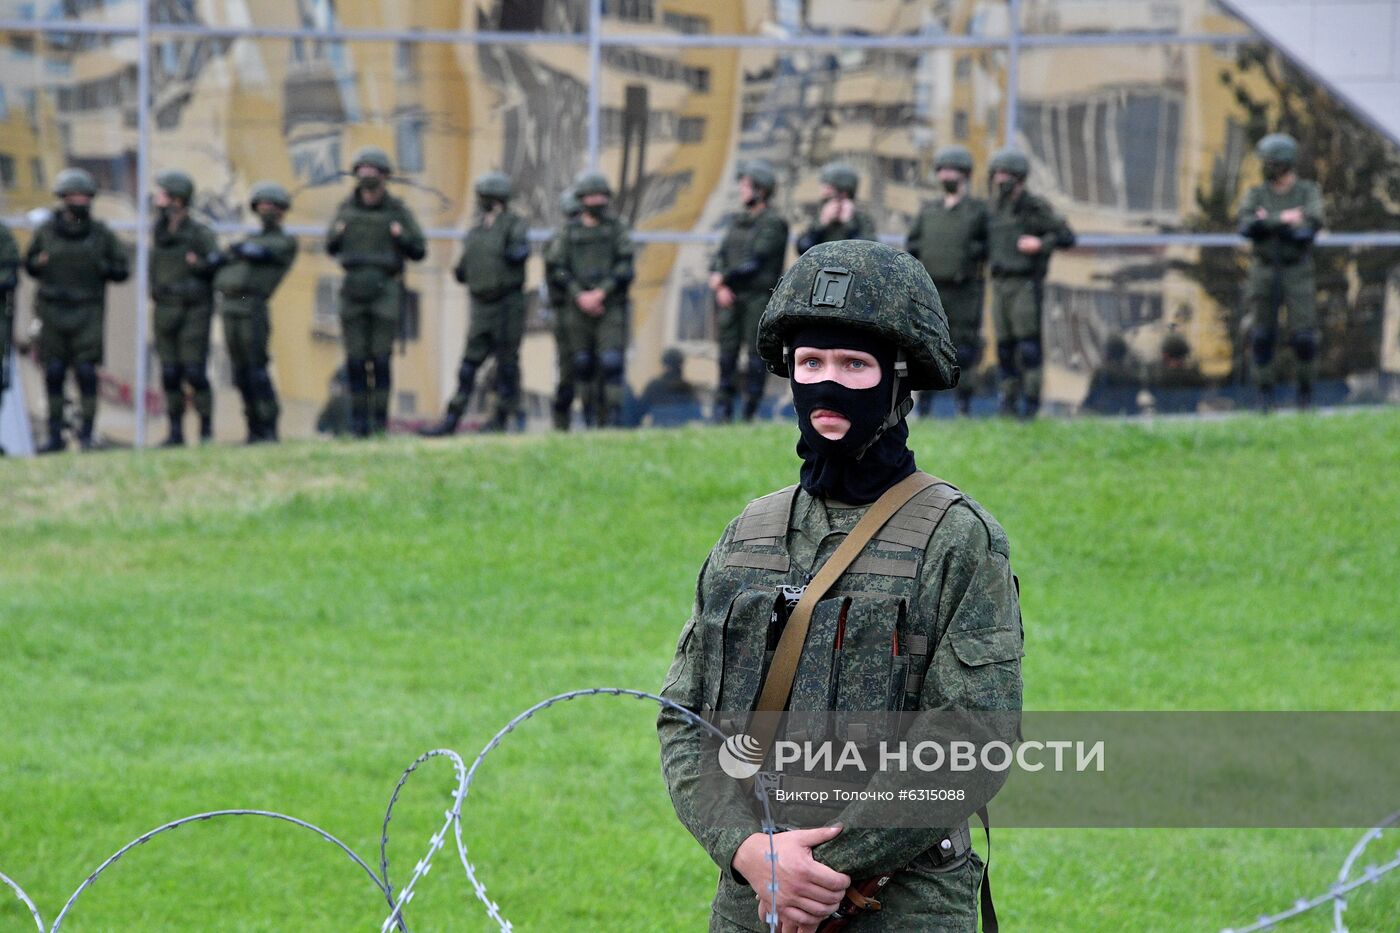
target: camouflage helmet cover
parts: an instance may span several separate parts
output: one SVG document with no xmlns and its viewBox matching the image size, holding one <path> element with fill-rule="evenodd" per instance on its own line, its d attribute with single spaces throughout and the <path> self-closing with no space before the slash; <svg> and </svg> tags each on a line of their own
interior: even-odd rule
<svg viewBox="0 0 1400 933">
<path fill-rule="evenodd" d="M 826 184 L 850 197 L 854 197 L 858 188 L 859 176 L 854 167 L 846 163 L 838 162 L 831 162 L 822 168 L 819 179 L 822 184 Z"/>
<path fill-rule="evenodd" d="M 997 151 L 993 156 L 989 164 L 989 172 L 994 173 L 1001 171 L 1024 180 L 1028 176 L 1030 168 L 1028 158 L 1020 149 L 1013 147 L 1006 147 Z"/>
<path fill-rule="evenodd" d="M 1264 161 L 1274 162 L 1290 166 L 1296 162 L 1299 148 L 1296 139 L 1290 135 L 1283 133 L 1273 133 L 1262 138 L 1256 146 L 1256 153 Z"/>
<path fill-rule="evenodd" d="M 574 216 L 581 212 L 581 205 L 577 195 L 573 188 L 567 188 L 559 194 L 558 205 L 562 214 L 569 217 Z"/>
<path fill-rule="evenodd" d="M 392 173 L 392 164 L 387 153 L 383 149 L 376 147 L 363 147 L 354 154 L 350 171 L 355 172 L 363 165 L 370 165 L 387 175 Z"/>
<path fill-rule="evenodd" d="M 974 163 L 972 153 L 966 147 L 958 145 L 952 145 L 941 148 L 935 155 L 934 164 L 935 171 L 944 168 L 952 168 L 970 175 L 974 169 Z"/>
<path fill-rule="evenodd" d="M 777 182 L 776 174 L 772 166 L 766 159 L 753 159 L 741 163 L 738 174 L 740 178 L 747 177 L 753 186 L 763 190 L 770 195 L 775 191 Z"/>
<path fill-rule="evenodd" d="M 170 197 L 177 198 L 187 204 L 191 203 L 195 190 L 195 183 L 191 176 L 180 170 L 167 170 L 157 175 L 155 180 L 157 186 L 164 190 Z"/>
<path fill-rule="evenodd" d="M 956 385 L 960 374 L 946 316 L 934 284 L 922 264 L 907 253 L 874 240 L 845 240 L 818 244 L 800 257 L 782 277 L 763 313 L 758 328 L 758 350 L 769 370 L 778 376 L 788 376 L 787 341 L 794 330 L 807 323 L 827 323 L 860 328 L 896 345 L 903 353 L 909 369 L 908 387 L 914 390 L 947 389 Z"/>
<path fill-rule="evenodd" d="M 587 196 L 600 194 L 612 197 L 611 187 L 606 177 L 602 173 L 586 171 L 577 176 L 573 188 L 576 196 L 581 199 Z"/>
<path fill-rule="evenodd" d="M 80 194 L 90 196 L 97 196 L 97 187 L 95 181 L 90 173 L 85 170 L 76 168 L 68 168 L 60 172 L 55 181 L 54 194 L 60 198 L 72 194 Z"/>
<path fill-rule="evenodd" d="M 274 182 L 265 181 L 254 185 L 251 191 L 249 201 L 250 207 L 256 208 L 258 202 L 266 202 L 271 203 L 285 210 L 291 207 L 291 199 L 289 193 L 282 185 Z"/>
<path fill-rule="evenodd" d="M 480 197 L 488 197 L 505 201 L 512 197 L 513 189 L 510 178 L 502 172 L 492 171 L 481 176 L 474 182 L 474 191 Z"/>
</svg>

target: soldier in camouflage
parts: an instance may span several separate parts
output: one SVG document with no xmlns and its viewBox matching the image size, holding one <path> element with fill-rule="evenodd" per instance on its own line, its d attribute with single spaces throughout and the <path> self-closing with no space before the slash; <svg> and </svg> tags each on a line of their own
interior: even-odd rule
<svg viewBox="0 0 1400 933">
<path fill-rule="evenodd" d="M 64 451 L 64 384 L 68 370 L 73 370 L 80 394 L 80 425 L 77 438 L 82 449 L 91 449 L 97 407 L 98 369 L 103 360 L 106 283 L 124 281 L 130 276 L 126 251 L 111 229 L 91 216 L 91 204 L 98 191 L 90 173 L 70 167 L 57 176 L 54 194 L 61 200 L 53 216 L 37 229 L 25 255 L 25 269 L 38 283 L 35 312 L 42 326 L 38 347 L 44 368 L 48 405 L 48 440 L 39 453 Z"/>
<path fill-rule="evenodd" d="M 213 302 L 212 281 L 218 256 L 216 239 L 210 228 L 189 216 L 195 189 L 194 181 L 187 173 L 171 170 L 157 175 L 153 201 L 158 213 L 153 225 L 150 261 L 150 288 L 154 309 L 154 329 L 170 429 L 163 446 L 172 447 L 184 445 L 185 386 L 189 388 L 200 420 L 200 442 L 212 441 L 213 398 L 207 370 Z"/>
<path fill-rule="evenodd" d="M 833 162 L 823 167 L 819 177 L 821 206 L 816 221 L 807 228 L 797 241 L 797 249 L 800 255 L 820 243 L 851 239 L 876 239 L 875 223 L 867 212 L 857 206 L 855 201 L 860 177 L 853 167 L 845 163 Z"/>
<path fill-rule="evenodd" d="M 507 209 L 513 191 L 510 179 L 501 172 L 490 172 L 477 180 L 474 187 L 478 200 L 478 221 L 464 236 L 463 251 L 454 271 L 457 281 L 466 286 L 471 297 L 470 320 L 463 357 L 458 372 L 458 385 L 441 423 L 421 432 L 426 436 L 445 436 L 453 434 L 469 403 L 478 370 L 490 355 L 496 359 L 496 409 L 489 429 L 502 432 L 520 416 L 520 347 L 525 327 L 525 263 L 529 256 L 528 225 L 524 217 Z"/>
<path fill-rule="evenodd" d="M 1312 243 L 1325 221 L 1321 192 L 1317 183 L 1297 177 L 1298 144 L 1290 135 L 1277 133 L 1263 137 L 1255 150 L 1263 163 L 1264 182 L 1249 189 L 1239 209 L 1240 233 L 1253 242 L 1253 256 L 1248 273 L 1246 302 L 1252 321 L 1251 346 L 1263 411 L 1272 409 L 1275 380 L 1273 362 L 1280 333 L 1280 305 L 1287 307 L 1287 341 L 1296 359 L 1298 406 L 1304 409 L 1311 404 L 1319 342 Z"/>
<path fill-rule="evenodd" d="M 799 424 L 800 483 L 757 500 L 725 530 L 700 572 L 694 605 L 661 692 L 681 707 L 721 717 L 754 709 L 764 675 L 765 650 L 775 644 L 774 609 L 780 586 L 805 586 L 881 494 L 916 471 L 905 418 L 912 405 L 910 391 L 953 388 L 959 378 L 956 355 L 935 287 L 920 264 L 909 255 L 878 243 L 849 241 L 818 246 L 801 257 L 779 283 L 760 323 L 759 348 L 771 372 L 790 378 Z M 1022 629 L 1006 534 L 978 503 L 941 481 L 916 494 L 878 534 L 814 609 L 788 711 L 865 710 L 1021 710 Z M 736 825 L 715 825 L 703 785 L 718 778 L 713 746 L 703 731 L 667 709 L 658 718 L 662 767 L 678 816 L 721 869 L 709 927 L 713 931 L 760 931 L 769 907 L 775 907 L 785 930 L 811 931 L 838 906 L 851 881 L 893 873 L 880 897 L 884 909 L 854 918 L 848 930 L 975 931 L 981 862 L 971 848 L 966 827 L 919 829 L 842 828 L 843 811 L 831 812 L 831 826 L 782 828 L 776 836 L 778 902 L 769 903 L 767 844 L 752 797 L 735 786 L 729 804 Z"/>
<path fill-rule="evenodd" d="M 270 332 L 269 300 L 287 273 L 297 254 L 297 240 L 282 230 L 282 220 L 292 204 L 287 190 L 277 183 L 265 182 L 254 185 L 250 195 L 250 206 L 262 225 L 260 232 L 229 247 L 221 257 L 221 265 L 214 279 L 234 383 L 242 396 L 248 443 L 276 442 L 279 405 L 268 368 Z"/>
<path fill-rule="evenodd" d="M 4 223 L 0 221 L 0 407 L 2 407 L 4 395 L 15 375 L 11 372 L 10 361 L 14 322 L 14 298 L 18 283 L 18 272 L 20 257 L 18 246 L 10 230 Z M 4 449 L 0 446 L 0 456 L 4 456 Z"/>
<path fill-rule="evenodd" d="M 559 278 L 564 236 L 569 222 L 578 217 L 582 209 L 575 192 L 570 187 L 560 194 L 559 206 L 564 222 L 555 232 L 545 249 L 545 286 L 551 313 L 557 360 L 557 384 L 552 406 L 553 425 L 556 430 L 567 431 L 570 427 L 576 390 L 573 349 L 569 341 L 569 324 L 571 301 Z M 585 395 L 583 403 L 585 423 L 590 424 L 595 421 L 597 406 L 596 393 L 590 391 Z"/>
<path fill-rule="evenodd" d="M 969 375 L 981 357 L 984 283 L 983 268 L 988 248 L 988 210 L 985 200 L 969 195 L 969 183 L 974 167 L 971 151 L 961 146 L 948 146 L 935 154 L 934 168 L 944 193 L 925 204 L 910 226 L 905 249 L 920 260 L 934 282 L 948 318 L 960 368 Z M 970 414 L 972 391 L 971 380 L 963 377 L 957 388 L 957 411 L 964 416 Z M 930 413 L 933 394 L 926 391 L 919 396 L 918 413 L 924 417 Z"/>
<path fill-rule="evenodd" d="M 1025 190 L 1030 164 L 1024 153 L 1012 147 L 997 151 L 990 164 L 993 193 L 989 223 L 989 262 L 992 281 L 993 317 L 1002 387 L 1001 413 L 1034 419 L 1040 403 L 1043 374 L 1042 313 L 1043 284 L 1053 250 L 1072 247 L 1076 239 L 1073 232 L 1047 201 Z"/>
<path fill-rule="evenodd" d="M 781 277 L 788 238 L 788 224 L 769 203 L 776 187 L 776 176 L 770 164 L 762 160 L 754 160 L 741 167 L 737 189 L 743 209 L 734 218 L 712 261 L 709 283 L 716 303 L 719 350 L 719 372 L 715 419 L 726 423 L 733 418 L 735 397 L 739 394 L 739 359 L 741 348 L 745 351 L 743 420 L 752 421 L 761 401 L 767 373 L 756 344 L 758 323 L 772 290 Z"/>
<path fill-rule="evenodd" d="M 326 251 L 338 259 L 345 273 L 340 295 L 340 315 L 352 409 L 352 434 L 364 438 L 387 427 L 391 385 L 391 356 L 393 341 L 401 325 L 405 261 L 421 261 L 426 254 L 426 239 L 408 205 L 385 190 L 393 168 L 385 151 L 372 147 L 358 150 L 350 166 L 357 188 L 339 207 L 327 233 Z"/>
<path fill-rule="evenodd" d="M 625 357 L 628 328 L 628 293 L 635 274 L 633 245 L 627 224 L 608 209 L 612 198 L 611 188 L 604 175 L 587 171 L 578 177 L 573 187 L 582 208 L 580 215 L 567 223 L 561 233 L 551 266 L 552 284 L 570 299 L 565 324 L 573 354 L 573 366 L 578 392 L 585 395 L 596 378 L 601 382 L 601 402 L 597 416 L 598 425 L 618 425 L 624 398 Z"/>
</svg>

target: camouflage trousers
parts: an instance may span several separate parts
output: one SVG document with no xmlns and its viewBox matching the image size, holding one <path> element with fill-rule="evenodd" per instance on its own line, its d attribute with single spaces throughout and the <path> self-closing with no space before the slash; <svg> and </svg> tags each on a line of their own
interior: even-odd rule
<svg viewBox="0 0 1400 933">
<path fill-rule="evenodd" d="M 81 417 L 88 425 L 96 418 L 98 382 L 97 368 L 103 360 L 105 307 L 101 304 L 92 304 L 51 308 L 42 303 L 35 309 L 42 325 L 39 341 L 39 352 L 44 368 L 49 418 L 52 423 L 63 418 L 64 393 L 63 389 L 67 371 L 72 368 L 79 388 Z"/>
<path fill-rule="evenodd" d="M 368 424 L 372 412 L 374 428 L 381 429 L 387 424 L 392 379 L 391 372 L 391 357 L 394 338 L 398 332 L 402 300 L 402 284 L 397 280 L 386 280 L 377 297 L 365 300 L 354 299 L 342 294 L 340 311 L 343 342 L 347 360 L 347 378 L 350 389 L 353 418 Z"/>
<path fill-rule="evenodd" d="M 157 302 L 154 311 L 154 328 L 157 353 L 162 365 L 162 385 L 165 392 L 168 415 L 178 418 L 185 410 L 184 384 L 188 383 L 192 390 L 195 410 L 204 418 L 212 414 L 212 392 L 206 373 L 213 308 L 206 303 Z"/>
<path fill-rule="evenodd" d="M 959 409 L 964 411 L 973 393 L 975 370 L 981 359 L 983 345 L 982 330 L 984 307 L 985 283 L 981 278 L 955 282 L 944 282 L 935 284 L 949 322 L 950 336 L 956 350 L 961 376 L 955 391 L 960 401 Z M 920 393 L 919 409 L 920 415 L 927 415 L 931 409 L 932 393 Z"/>
<path fill-rule="evenodd" d="M 1316 376 L 1316 359 L 1319 348 L 1315 274 L 1312 260 L 1306 259 L 1297 263 L 1278 267 L 1259 261 L 1251 263 L 1246 286 L 1246 306 L 1252 318 L 1250 340 L 1256 380 L 1260 386 L 1272 386 L 1276 380 L 1275 348 L 1283 337 L 1294 352 L 1298 382 L 1302 386 L 1310 386 Z M 1280 311 L 1286 311 L 1286 328 L 1281 326 Z"/>
<path fill-rule="evenodd" d="M 489 301 L 472 298 L 469 325 L 459 374 L 458 387 L 449 404 L 449 411 L 460 416 L 468 406 L 477 369 L 489 357 L 495 357 L 496 370 L 497 418 L 504 419 L 520 411 L 521 372 L 519 359 L 525 324 L 525 295 L 517 290 L 498 299 Z"/>
<path fill-rule="evenodd" d="M 1043 359 L 1041 321 L 1042 281 L 1032 276 L 1002 276 L 992 278 L 992 315 L 997 344 L 998 362 L 1004 403 L 1013 402 L 1023 393 L 1028 402 L 1039 403 L 1043 377 L 1042 367 Z"/>
<path fill-rule="evenodd" d="M 883 909 L 858 916 L 845 928 L 852 933 L 977 933 L 979 890 L 984 867 L 976 853 L 969 853 L 967 858 L 944 869 L 935 870 L 922 856 L 894 875 L 879 897 Z M 713 903 L 709 930 L 713 933 L 761 933 L 769 928 L 759 917 L 756 897 L 752 888 L 734 883 L 727 872 L 722 875 L 719 890 Z"/>
<path fill-rule="evenodd" d="M 608 420 L 619 412 L 624 400 L 625 355 L 627 336 L 627 307 L 625 302 L 610 301 L 599 316 L 589 315 L 572 305 L 567 311 L 564 324 L 572 354 L 574 376 L 578 394 L 586 398 L 591 387 L 597 384 L 601 386 L 601 401 L 600 420 Z"/>
<path fill-rule="evenodd" d="M 719 354 L 719 374 L 717 390 L 717 402 L 724 417 L 731 413 L 733 401 L 739 394 L 741 378 L 740 357 L 743 356 L 743 392 L 749 406 L 756 408 L 761 398 L 766 381 L 767 371 L 757 349 L 758 324 L 771 292 L 767 290 L 754 291 L 736 291 L 733 304 L 728 308 L 717 308 L 717 331 Z"/>
<path fill-rule="evenodd" d="M 245 421 L 251 426 L 276 423 L 281 410 L 268 370 L 269 358 L 270 322 L 268 305 L 261 301 L 236 303 L 228 302 L 221 308 L 225 342 L 229 356 L 234 382 L 243 400 Z"/>
</svg>

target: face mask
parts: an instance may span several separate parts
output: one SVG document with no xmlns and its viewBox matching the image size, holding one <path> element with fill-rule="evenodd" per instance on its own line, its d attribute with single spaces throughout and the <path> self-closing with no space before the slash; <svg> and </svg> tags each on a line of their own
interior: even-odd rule
<svg viewBox="0 0 1400 933">
<path fill-rule="evenodd" d="M 955 194 L 960 190 L 961 182 L 956 179 L 942 179 L 942 186 L 945 192 L 949 194 Z"/>
<path fill-rule="evenodd" d="M 494 198 L 482 197 L 478 197 L 478 208 L 481 213 L 489 213 L 494 209 L 497 202 Z"/>
<path fill-rule="evenodd" d="M 881 369 L 881 380 L 876 386 L 864 389 L 852 389 L 832 380 L 815 383 L 802 383 L 792 380 L 791 385 L 800 432 L 810 448 L 822 456 L 854 458 L 866 448 L 877 435 L 890 411 L 895 373 L 895 352 L 893 347 L 859 332 L 826 328 L 804 328 L 793 335 L 793 348 L 810 347 L 818 349 L 850 349 L 863 351 L 875 357 Z M 850 427 L 842 438 L 834 440 L 823 437 L 811 424 L 810 418 L 812 411 L 822 408 L 835 411 L 850 421 Z"/>
<path fill-rule="evenodd" d="M 1266 181 L 1271 182 L 1276 181 L 1285 175 L 1288 169 L 1286 165 L 1276 162 L 1265 162 L 1263 170 L 1263 176 Z"/>
<path fill-rule="evenodd" d="M 603 217 L 607 209 L 607 204 L 596 204 L 594 205 L 584 205 L 583 211 L 595 219 Z"/>
<path fill-rule="evenodd" d="M 365 191 L 375 191 L 380 190 L 383 186 L 384 181 L 382 177 L 377 175 L 370 175 L 358 177 L 358 187 Z"/>
<path fill-rule="evenodd" d="M 78 205 L 66 205 L 66 210 L 75 220 L 85 220 L 89 218 L 90 214 L 90 205 Z"/>
<path fill-rule="evenodd" d="M 745 208 L 752 208 L 760 203 L 762 199 L 759 195 L 755 194 L 743 201 Z"/>
<path fill-rule="evenodd" d="M 998 183 L 997 187 L 999 196 L 1003 199 L 1011 197 L 1019 182 L 1015 179 L 1005 179 Z"/>
</svg>

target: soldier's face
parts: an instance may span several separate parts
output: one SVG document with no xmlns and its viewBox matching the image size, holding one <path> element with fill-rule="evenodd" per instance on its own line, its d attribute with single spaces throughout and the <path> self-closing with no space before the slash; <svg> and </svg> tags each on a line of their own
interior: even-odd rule
<svg viewBox="0 0 1400 933">
<path fill-rule="evenodd" d="M 74 193 L 63 196 L 62 201 L 65 206 L 71 208 L 85 208 L 90 207 L 92 200 L 91 195 Z"/>
<path fill-rule="evenodd" d="M 821 183 L 819 191 L 819 196 L 822 201 L 828 201 L 836 198 L 840 195 L 835 187 L 827 183 Z"/>
<path fill-rule="evenodd" d="M 755 193 L 751 179 L 747 176 L 743 176 L 739 179 L 738 186 L 738 192 L 741 203 L 748 205 L 754 200 Z"/>
<path fill-rule="evenodd" d="M 152 197 L 152 203 L 157 209 L 169 207 L 172 203 L 172 198 L 166 190 L 159 187 L 155 187 Z"/>
<path fill-rule="evenodd" d="M 813 384 L 832 380 L 847 388 L 858 390 L 874 388 L 879 385 L 882 377 L 880 364 L 872 354 L 852 349 L 823 349 L 800 347 L 794 351 L 793 381 L 803 384 Z M 828 440 L 841 440 L 851 428 L 851 421 L 843 413 L 824 408 L 814 408 L 810 414 L 809 419 L 814 430 Z"/>
<path fill-rule="evenodd" d="M 947 184 L 961 184 L 965 177 L 963 173 L 958 169 L 944 166 L 937 171 L 936 175 L 940 182 Z"/>
</svg>

